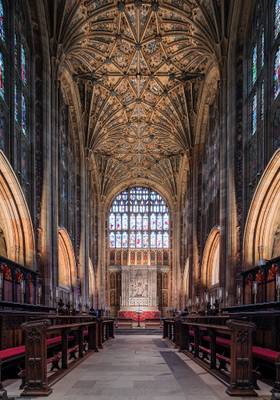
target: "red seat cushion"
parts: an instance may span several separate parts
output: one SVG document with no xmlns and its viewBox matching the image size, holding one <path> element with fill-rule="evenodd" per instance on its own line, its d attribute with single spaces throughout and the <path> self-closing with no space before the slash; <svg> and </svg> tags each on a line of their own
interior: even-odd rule
<svg viewBox="0 0 280 400">
<path fill-rule="evenodd" d="M 230 339 L 223 338 L 221 337 L 217 337 L 216 339 L 216 343 L 219 345 L 227 347 L 229 347 L 231 343 Z"/>
<path fill-rule="evenodd" d="M 262 359 L 266 361 L 275 362 L 278 358 L 280 356 L 280 352 L 267 348 L 265 348 L 257 346 L 253 346 L 252 350 L 253 354 L 254 357 Z"/>
<path fill-rule="evenodd" d="M 56 344 L 59 344 L 61 341 L 61 336 L 57 336 L 57 337 L 47 339 L 47 344 L 48 346 Z"/>
<path fill-rule="evenodd" d="M 0 359 L 3 361 L 14 357 L 23 355 L 25 352 L 25 346 L 23 345 L 21 346 L 10 348 L 5 349 L 0 351 Z"/>
<path fill-rule="evenodd" d="M 230 343 L 230 339 L 223 338 L 221 337 L 217 337 L 216 340 L 216 344 L 221 345 L 219 346 L 229 347 L 231 342 Z M 211 340 L 210 336 L 202 336 L 202 339 L 207 342 L 211 342 Z"/>
</svg>

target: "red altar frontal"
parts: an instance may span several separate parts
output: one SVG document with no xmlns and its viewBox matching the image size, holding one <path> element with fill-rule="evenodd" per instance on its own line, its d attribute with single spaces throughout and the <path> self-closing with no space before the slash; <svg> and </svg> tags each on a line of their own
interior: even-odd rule
<svg viewBox="0 0 280 400">
<path fill-rule="evenodd" d="M 138 318 L 142 321 L 149 319 L 159 319 L 160 317 L 160 312 L 158 311 L 146 310 L 148 311 L 142 311 L 140 314 L 140 319 L 137 311 L 119 311 L 119 318 L 130 319 L 131 319 L 134 321 L 138 321 Z"/>
</svg>

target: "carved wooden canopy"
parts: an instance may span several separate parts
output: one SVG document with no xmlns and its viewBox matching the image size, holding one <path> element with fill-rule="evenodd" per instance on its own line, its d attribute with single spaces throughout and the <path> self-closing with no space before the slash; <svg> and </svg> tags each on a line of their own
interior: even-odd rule
<svg viewBox="0 0 280 400">
<path fill-rule="evenodd" d="M 85 146 L 91 152 L 100 174 L 104 193 L 112 185 L 131 178 L 144 178 L 162 185 L 166 184 L 171 192 L 176 193 L 176 181 L 182 155 L 187 153 L 193 147 L 198 98 L 208 68 L 216 59 L 215 43 L 219 41 L 218 29 L 214 1 L 182 0 L 136 0 L 132 1 L 94 0 L 73 1 L 66 0 L 63 28 L 60 33 L 62 45 L 60 49 L 62 56 L 63 64 L 71 74 L 79 89 L 84 116 Z"/>
</svg>

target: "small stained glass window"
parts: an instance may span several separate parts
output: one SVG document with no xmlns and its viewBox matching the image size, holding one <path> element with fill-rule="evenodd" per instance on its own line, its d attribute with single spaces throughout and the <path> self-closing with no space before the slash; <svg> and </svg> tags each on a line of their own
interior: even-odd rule
<svg viewBox="0 0 280 400">
<path fill-rule="evenodd" d="M 264 30 L 262 30 L 260 44 L 260 64 L 262 68 L 264 65 Z"/>
<path fill-rule="evenodd" d="M 252 123 L 251 121 L 252 126 L 251 131 L 253 136 L 256 132 L 257 128 L 257 97 L 256 93 L 253 97 L 252 102 L 252 114 L 251 112 Z"/>
<path fill-rule="evenodd" d="M 26 51 L 23 45 L 21 47 L 21 79 L 24 84 L 28 83 L 27 82 L 27 68 L 26 55 Z"/>
<path fill-rule="evenodd" d="M 129 242 L 130 248 L 135 248 L 135 238 L 136 240 L 135 233 L 133 232 L 130 233 L 130 238 Z"/>
<path fill-rule="evenodd" d="M 5 39 L 5 16 L 4 11 L 3 2 L 0 0 L 0 37 L 3 42 Z"/>
<path fill-rule="evenodd" d="M 139 214 L 138 213 L 136 220 L 136 229 L 138 230 L 142 230 L 142 216 Z"/>
<path fill-rule="evenodd" d="M 157 217 L 157 230 L 161 230 L 163 229 L 162 220 L 162 214 L 158 214 Z"/>
<path fill-rule="evenodd" d="M 22 93 L 21 100 L 21 121 L 22 131 L 25 135 L 27 131 L 27 115 L 26 100 L 24 95 Z"/>
<path fill-rule="evenodd" d="M 254 46 L 252 53 L 252 65 L 251 69 L 252 73 L 252 86 L 254 85 L 257 79 L 257 46 Z"/>
<path fill-rule="evenodd" d="M 159 232 L 157 234 L 157 248 L 162 248 L 162 234 L 163 233 Z"/>
<path fill-rule="evenodd" d="M 115 247 L 115 233 L 111 232 L 110 235 L 110 247 L 113 248 Z"/>
<path fill-rule="evenodd" d="M 127 232 L 123 232 L 122 237 L 122 246 L 123 248 L 127 248 L 128 246 L 128 234 Z"/>
<path fill-rule="evenodd" d="M 14 116 L 16 123 L 19 123 L 19 112 L 18 97 L 18 93 L 17 84 L 15 84 L 14 89 Z"/>
<path fill-rule="evenodd" d="M 142 248 L 142 236 L 141 232 L 137 232 L 136 237 L 136 247 L 138 248 Z"/>
<path fill-rule="evenodd" d="M 2 52 L 0 52 L 0 96 L 3 100 L 5 96 L 5 71 L 4 58 Z"/>
<path fill-rule="evenodd" d="M 169 230 L 169 216 L 166 212 L 163 217 L 163 229 L 165 230 Z"/>
<path fill-rule="evenodd" d="M 156 215 L 154 214 L 152 214 L 150 218 L 150 223 L 151 227 L 150 225 L 151 230 L 155 230 L 156 228 Z"/>
<path fill-rule="evenodd" d="M 122 233 L 118 232 L 116 234 L 116 248 L 121 248 L 122 246 L 122 241 L 121 234 Z"/>
<path fill-rule="evenodd" d="M 122 228 L 123 230 L 127 230 L 128 228 L 128 216 L 125 212 L 122 216 Z"/>
<path fill-rule="evenodd" d="M 148 214 L 147 216 L 146 213 L 143 217 L 143 230 L 148 230 L 149 228 Z"/>
<path fill-rule="evenodd" d="M 277 52 L 276 51 L 274 66 L 274 98 L 275 98 L 279 95 L 280 91 L 280 47 Z"/>
<path fill-rule="evenodd" d="M 150 239 L 151 243 L 150 242 L 151 248 L 156 248 L 156 232 L 152 232 L 151 235 Z"/>
<path fill-rule="evenodd" d="M 169 248 L 169 236 L 167 232 L 164 232 L 163 237 L 163 247 L 165 248 Z"/>
<path fill-rule="evenodd" d="M 275 0 L 274 15 L 274 21 L 275 19 L 274 28 L 275 38 L 277 38 L 280 33 L 280 0 Z"/>
<path fill-rule="evenodd" d="M 135 216 L 136 215 L 132 214 L 130 216 L 130 229 L 135 230 L 136 226 L 136 223 Z"/>
<path fill-rule="evenodd" d="M 116 216 L 116 230 L 121 230 L 122 222 L 121 214 L 118 213 Z"/>
<path fill-rule="evenodd" d="M 143 248 L 148 248 L 149 246 L 149 237 L 148 232 L 144 232 L 143 235 Z"/>
<path fill-rule="evenodd" d="M 110 230 L 115 230 L 115 214 L 111 213 L 109 219 L 109 226 Z"/>
</svg>

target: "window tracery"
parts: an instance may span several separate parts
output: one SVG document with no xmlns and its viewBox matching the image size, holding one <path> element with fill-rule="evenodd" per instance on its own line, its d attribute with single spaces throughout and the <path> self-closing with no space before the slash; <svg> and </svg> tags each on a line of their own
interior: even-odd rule
<svg viewBox="0 0 280 400">
<path fill-rule="evenodd" d="M 138 249 L 159 248 L 169 248 L 169 226 L 170 224 L 168 207 L 164 199 L 157 193 L 149 188 L 141 187 L 134 187 L 125 190 L 116 197 L 111 206 L 109 214 L 109 244 L 111 248 L 134 248 Z"/>
<path fill-rule="evenodd" d="M 266 18 L 267 11 L 263 2 L 257 2 L 253 17 L 249 35 L 247 50 L 247 95 L 245 98 L 247 105 L 247 126 L 245 138 L 245 161 L 247 173 L 245 187 L 246 205 L 249 206 L 252 197 L 261 174 L 266 164 L 267 160 L 274 152 L 279 145 L 279 127 L 274 128 L 275 120 L 278 111 L 280 95 L 280 0 L 271 0 L 270 14 L 269 18 Z M 264 78 L 269 75 L 269 80 Z M 266 153 L 266 149 L 270 150 Z"/>
</svg>

